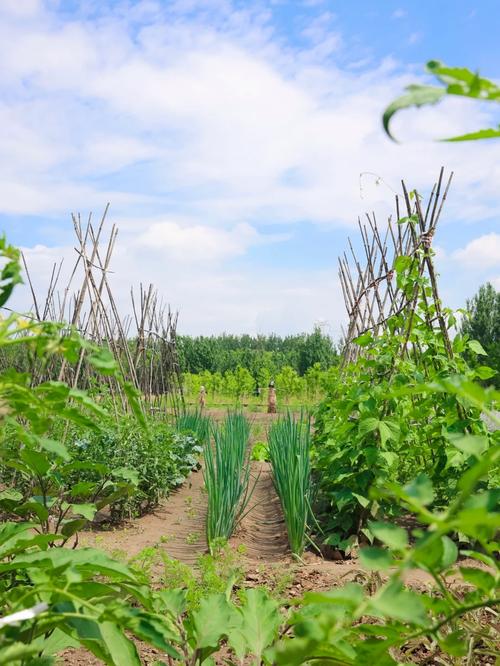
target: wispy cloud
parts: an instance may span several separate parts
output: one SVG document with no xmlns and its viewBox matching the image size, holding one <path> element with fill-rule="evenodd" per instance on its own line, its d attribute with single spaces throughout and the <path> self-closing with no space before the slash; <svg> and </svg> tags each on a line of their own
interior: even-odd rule
<svg viewBox="0 0 500 666">
<path fill-rule="evenodd" d="M 185 285 L 203 278 L 205 284 L 220 290 L 219 329 L 237 325 L 228 304 L 248 297 L 254 283 L 256 295 L 267 289 L 258 267 L 244 269 L 235 280 L 229 262 L 259 245 L 282 240 L 267 233 L 266 226 L 306 221 L 324 227 L 352 226 L 366 205 L 386 211 L 393 193 L 376 190 L 369 201 L 359 199 L 359 174 L 365 170 L 380 174 L 396 190 L 403 175 L 416 187 L 427 188 L 441 163 L 458 169 L 458 181 L 449 211 L 457 219 L 477 220 L 500 213 L 497 191 L 499 171 L 496 146 L 453 146 L 420 141 L 468 130 L 489 122 L 486 108 L 474 113 L 463 100 L 441 108 L 407 112 L 395 119 L 394 132 L 406 141 L 404 151 L 387 140 L 380 128 L 381 110 L 414 76 L 409 69 L 389 58 L 375 64 L 349 62 L 335 16 L 321 10 L 303 29 L 303 43 L 289 43 L 274 23 L 270 5 L 245 3 L 242 10 L 228 0 L 157 2 L 82 3 L 76 14 L 67 13 L 64 3 L 36 0 L 23 2 L 0 2 L 0 141 L 0 212 L 10 215 L 66 215 L 69 210 L 99 210 L 110 200 L 115 219 L 125 221 L 124 254 L 133 246 L 141 249 L 141 263 L 157 266 L 151 276 L 170 286 L 173 302 L 189 310 L 197 292 Z M 310 277 L 319 297 L 297 296 L 299 279 L 292 278 L 278 258 L 272 276 L 275 301 L 287 300 L 288 283 L 297 291 L 291 300 L 309 312 L 316 302 L 323 318 L 327 293 L 314 271 Z M 193 263 L 181 273 L 169 272 L 158 256 L 167 256 L 174 266 L 191 250 L 203 269 Z M 252 297 L 254 326 L 268 306 Z"/>
</svg>

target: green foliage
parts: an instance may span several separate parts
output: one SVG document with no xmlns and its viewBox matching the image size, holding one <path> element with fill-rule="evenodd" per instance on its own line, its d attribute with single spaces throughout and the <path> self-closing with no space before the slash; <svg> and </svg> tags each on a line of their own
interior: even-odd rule
<svg viewBox="0 0 500 666">
<path fill-rule="evenodd" d="M 274 482 L 282 507 L 287 528 L 289 543 L 292 553 L 300 557 L 305 547 L 306 541 L 306 533 L 311 512 L 310 448 L 310 422 L 301 417 L 297 420 L 289 413 L 286 417 L 275 422 L 271 426 L 269 432 L 269 451 L 271 462 Z"/>
<path fill-rule="evenodd" d="M 137 574 L 141 573 L 146 576 L 146 582 L 150 585 L 158 586 L 158 566 L 161 567 L 160 581 L 162 586 L 170 590 L 175 589 L 185 589 L 187 607 L 191 609 L 198 609 L 202 600 L 207 595 L 225 593 L 230 585 L 241 585 L 245 577 L 242 559 L 243 547 L 236 549 L 231 547 L 226 543 L 214 541 L 212 551 L 199 556 L 195 567 L 189 566 L 175 559 L 170 558 L 160 544 L 144 549 L 130 561 L 130 566 Z"/>
<path fill-rule="evenodd" d="M 269 445 L 265 442 L 254 442 L 252 449 L 251 460 L 256 461 L 263 462 L 270 461 Z"/>
<path fill-rule="evenodd" d="M 202 450 L 201 440 L 189 433 L 177 433 L 165 422 L 150 420 L 148 431 L 137 427 L 137 423 L 133 417 L 123 416 L 118 422 L 102 428 L 99 432 L 86 431 L 73 433 L 73 440 L 70 446 L 72 456 L 79 462 L 76 468 L 73 481 L 83 483 L 83 490 L 87 483 L 96 483 L 100 476 L 98 466 L 105 466 L 113 471 L 114 476 L 122 475 L 135 482 L 135 491 L 126 498 L 114 502 L 112 509 L 112 518 L 116 520 L 140 514 L 155 507 L 162 498 L 167 496 L 171 490 L 179 486 L 198 464 L 198 457 Z"/>
<path fill-rule="evenodd" d="M 176 428 L 179 433 L 186 435 L 192 435 L 195 437 L 199 444 L 202 444 L 210 439 L 211 422 L 210 418 L 203 415 L 200 410 L 191 411 L 186 410 L 177 416 L 176 421 Z"/>
<path fill-rule="evenodd" d="M 96 480 L 92 482 L 71 481 L 72 474 L 88 470 L 88 464 L 73 460 L 67 434 L 74 429 L 84 429 L 96 434 L 100 432 L 100 420 L 106 428 L 111 420 L 103 407 L 95 403 L 85 392 L 73 389 L 61 382 L 48 381 L 36 385 L 28 374 L 9 369 L 0 373 L 0 449 L 2 472 L 0 503 L 3 520 L 0 531 L 0 663 L 16 665 L 26 663 L 51 664 L 53 655 L 69 646 L 82 645 L 105 664 L 141 664 L 132 636 L 145 640 L 173 656 L 177 654 L 169 642 L 171 631 L 152 614 L 152 601 L 131 570 L 96 549 L 55 548 L 77 534 L 94 516 L 96 510 L 126 496 L 136 483 L 133 471 L 91 463 Z M 83 347 L 89 352 L 89 361 L 96 370 L 119 377 L 107 354 L 81 339 L 74 330 L 50 323 L 40 323 L 12 315 L 0 321 L 0 348 L 18 348 L 48 364 L 53 358 L 76 362 Z M 20 278 L 18 253 L 1 240 L 0 253 L 5 261 L 0 290 L 0 300 L 3 304 Z M 136 416 L 135 428 L 139 430 L 144 421 L 136 395 L 121 382 Z M 12 523 L 4 518 L 14 516 Z"/>
<path fill-rule="evenodd" d="M 312 333 L 282 337 L 275 335 L 253 337 L 248 335 L 237 336 L 225 334 L 221 336 L 200 337 L 177 336 L 179 358 L 182 372 L 200 375 L 205 371 L 209 371 L 213 377 L 216 372 L 220 376 L 229 371 L 234 372 L 238 366 L 248 370 L 254 379 L 258 380 L 260 388 L 267 386 L 270 378 L 275 375 L 286 365 L 290 366 L 302 376 L 314 363 L 319 363 L 324 369 L 338 362 L 338 355 L 332 340 L 321 332 L 317 326 Z M 211 391 L 209 380 L 203 384 Z"/>
<path fill-rule="evenodd" d="M 166 625 L 158 621 L 152 611 L 151 600 L 147 598 L 135 574 L 126 566 L 116 562 L 104 553 L 94 549 L 45 549 L 38 536 L 33 535 L 30 524 L 4 523 L 0 528 L 0 596 L 3 615 L 1 622 L 3 629 L 0 635 L 0 662 L 14 665 L 24 663 L 54 663 L 51 656 L 69 646 L 82 645 L 106 664 L 141 664 L 135 645 L 125 632 L 145 640 L 172 655 L 176 654 L 169 642 L 171 632 Z M 45 660 L 37 662 L 34 657 Z"/>
<path fill-rule="evenodd" d="M 206 526 L 207 530 L 207 541 L 211 549 L 222 539 L 228 539 L 232 534 L 245 509 L 249 499 L 249 490 L 248 486 L 250 470 L 248 455 L 248 442 L 250 431 L 250 426 L 246 418 L 239 412 L 228 413 L 223 425 L 213 427 L 213 447 L 210 441 L 205 442 L 204 449 L 205 466 L 203 471 L 208 501 Z"/>
<path fill-rule="evenodd" d="M 500 570 L 496 556 L 499 544 L 495 540 L 500 519 L 497 493 L 483 490 L 484 480 L 500 462 L 500 445 L 497 439 L 484 455 L 477 456 L 459 480 L 459 491 L 450 503 L 436 511 L 429 509 L 435 491 L 429 478 L 420 477 L 404 487 L 391 482 L 377 490 L 379 499 L 390 498 L 413 514 L 418 525 L 409 536 L 405 530 L 390 523 L 372 522 L 369 527 L 378 545 L 363 548 L 361 553 L 363 565 L 376 572 L 391 569 L 388 579 L 369 590 L 354 581 L 327 591 L 308 592 L 301 598 L 289 601 L 282 608 L 263 588 L 241 590 L 236 601 L 231 595 L 234 576 L 221 571 L 218 586 L 227 575 L 229 582 L 225 591 L 207 586 L 205 595 L 189 603 L 191 583 L 184 584 L 185 573 L 170 582 L 182 584 L 185 590 L 162 590 L 155 594 L 155 609 L 176 635 L 170 640 L 182 664 L 202 664 L 225 645 L 224 657 L 228 663 L 283 664 L 333 663 L 343 666 L 396 665 L 400 663 L 420 663 L 421 654 L 437 663 L 458 664 L 465 657 L 468 663 L 493 663 L 500 655 L 497 629 L 488 616 L 494 617 L 499 603 Z M 500 398 L 460 377 L 451 382 L 445 381 L 425 388 L 435 396 L 453 395 L 488 412 L 491 400 Z M 408 571 L 422 570 L 433 582 L 433 587 L 419 591 L 403 584 Z M 465 538 L 478 541 L 478 550 L 460 550 L 450 537 L 458 532 Z M 461 554 L 478 561 L 478 567 L 460 564 Z M 417 397 L 425 390 L 423 386 L 411 390 Z"/>
<path fill-rule="evenodd" d="M 385 110 L 383 116 L 383 127 L 389 137 L 395 140 L 390 130 L 390 123 L 394 115 L 400 110 L 412 107 L 419 107 L 437 103 L 448 96 L 455 96 L 466 97 L 482 101 L 500 102 L 500 87 L 493 81 L 480 77 L 478 73 L 474 73 L 465 68 L 451 68 L 437 61 L 428 61 L 426 68 L 427 72 L 433 75 L 441 85 L 437 86 L 413 84 L 406 88 L 406 94 L 393 101 Z M 485 129 L 459 136 L 443 139 L 447 141 L 464 141 L 496 138 L 500 137 L 500 127 Z"/>
<path fill-rule="evenodd" d="M 486 382 L 494 384 L 497 388 L 500 387 L 500 375 L 497 370 L 500 366 L 500 294 L 489 282 L 480 287 L 478 292 L 471 300 L 467 300 L 466 312 L 461 324 L 461 334 L 468 339 L 468 345 L 471 351 L 468 355 L 473 362 L 478 354 L 482 356 L 482 350 L 478 349 L 477 343 L 481 345 L 485 353 L 482 362 L 477 363 L 480 378 Z"/>
<path fill-rule="evenodd" d="M 458 438 L 466 433 L 487 450 L 493 437 L 486 429 L 477 406 L 457 394 L 438 393 L 418 388 L 422 383 L 442 381 L 444 377 L 460 374 L 470 380 L 481 379 L 482 367 L 469 367 L 462 353 L 467 349 L 472 356 L 483 352 L 469 339 L 460 335 L 455 336 L 451 357 L 444 336 L 428 323 L 436 313 L 423 296 L 418 299 L 413 317 L 408 318 L 403 312 L 387 321 L 388 331 L 375 339 L 369 331 L 356 340 L 364 351 L 357 362 L 344 369 L 342 379 L 331 387 L 331 394 L 319 407 L 315 423 L 316 430 L 313 452 L 313 467 L 318 489 L 318 512 L 327 543 L 349 553 L 356 541 L 370 538 L 367 521 L 398 517 L 401 512 L 400 506 L 387 498 L 374 498 L 369 490 L 392 480 L 404 484 L 409 482 L 417 470 L 426 475 L 434 485 L 434 507 L 443 506 L 456 495 L 459 476 L 472 463 L 470 452 L 457 445 Z M 415 273 L 417 262 L 396 260 L 397 281 L 400 288 L 412 293 L 417 282 L 425 295 L 426 281 Z M 453 313 L 444 310 L 443 317 L 451 328 L 456 321 Z M 404 353 L 405 345 L 414 345 L 420 352 Z"/>
<path fill-rule="evenodd" d="M 280 372 L 276 376 L 276 381 L 275 379 L 277 394 L 284 397 L 285 401 L 294 396 L 298 395 L 300 393 L 302 386 L 298 373 L 290 366 L 284 366 Z"/>
</svg>

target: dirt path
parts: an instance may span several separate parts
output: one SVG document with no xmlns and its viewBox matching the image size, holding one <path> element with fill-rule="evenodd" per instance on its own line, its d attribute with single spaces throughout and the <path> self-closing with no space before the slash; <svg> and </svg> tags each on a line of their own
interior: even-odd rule
<svg viewBox="0 0 500 666">
<path fill-rule="evenodd" d="M 280 561 L 289 553 L 286 529 L 280 502 L 273 484 L 270 464 L 265 462 L 252 462 L 252 475 L 255 485 L 249 505 L 249 510 L 235 534 L 231 540 L 232 545 L 245 545 L 246 555 L 249 559 L 270 562 Z"/>
<path fill-rule="evenodd" d="M 114 530 L 87 533 L 81 536 L 81 544 L 103 547 L 110 552 L 116 551 L 125 553 L 128 559 L 133 557 L 146 548 L 160 544 L 169 556 L 191 565 L 196 563 L 197 558 L 207 550 L 205 534 L 206 499 L 203 487 L 203 475 L 201 470 L 192 473 L 185 483 L 157 508 L 155 512 L 134 520 Z"/>
</svg>

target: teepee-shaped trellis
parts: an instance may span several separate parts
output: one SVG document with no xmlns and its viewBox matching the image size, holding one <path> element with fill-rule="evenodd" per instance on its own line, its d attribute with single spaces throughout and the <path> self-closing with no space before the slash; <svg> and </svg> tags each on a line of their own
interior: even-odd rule
<svg viewBox="0 0 500 666">
<path fill-rule="evenodd" d="M 405 330 L 409 333 L 414 313 L 419 297 L 433 304 L 434 316 L 426 322 L 431 327 L 438 327 L 443 337 L 447 354 L 453 355 L 447 328 L 442 312 L 435 271 L 430 250 L 436 229 L 451 182 L 453 172 L 444 183 L 444 169 L 442 169 L 426 204 L 416 191 L 410 192 L 402 181 L 402 199 L 396 195 L 396 222 L 389 218 L 385 230 L 381 230 L 373 213 L 366 215 L 366 221 L 358 220 L 362 244 L 362 258 L 358 258 L 349 238 L 349 253 L 345 252 L 339 259 L 339 276 L 348 317 L 347 329 L 344 333 L 343 365 L 355 360 L 361 352 L 360 346 L 353 343 L 354 339 L 370 331 L 375 336 L 385 330 L 387 322 L 394 315 L 405 313 Z M 409 257 L 412 262 L 418 262 L 418 274 L 429 278 L 430 294 L 417 285 L 411 294 L 398 287 L 395 277 L 395 265 L 398 257 Z M 403 346 L 405 352 L 408 345 L 408 337 Z"/>
<path fill-rule="evenodd" d="M 108 276 L 111 271 L 111 261 L 118 233 L 117 225 L 112 225 L 109 235 L 105 233 L 108 204 L 98 224 L 94 225 L 91 214 L 83 224 L 80 214 L 71 215 L 76 238 L 76 259 L 64 289 L 59 289 L 63 263 L 54 264 L 46 296 L 42 306 L 30 277 L 28 263 L 23 259 L 33 300 L 32 313 L 40 321 L 66 322 L 78 330 L 83 337 L 100 346 L 106 346 L 114 356 L 123 377 L 143 394 L 150 410 L 156 412 L 172 408 L 176 411 L 183 400 L 181 375 L 177 357 L 176 344 L 177 315 L 160 299 L 153 285 L 139 287 L 139 298 L 131 291 L 132 314 L 121 318 Z M 93 369 L 86 361 L 86 353 L 83 349 L 76 365 L 66 362 L 33 368 L 35 381 L 50 379 L 64 380 L 74 387 L 87 388 L 92 385 Z M 106 382 L 114 402 L 121 402 L 124 409 L 127 404 L 119 383 L 111 377 L 100 378 L 100 382 Z"/>
</svg>

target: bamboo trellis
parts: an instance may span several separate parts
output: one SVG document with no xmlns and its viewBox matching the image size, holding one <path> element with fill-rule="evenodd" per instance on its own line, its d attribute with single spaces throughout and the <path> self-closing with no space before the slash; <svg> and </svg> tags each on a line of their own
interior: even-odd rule
<svg viewBox="0 0 500 666">
<path fill-rule="evenodd" d="M 390 317 L 404 312 L 406 326 L 409 331 L 419 297 L 434 305 L 434 316 L 426 322 L 430 327 L 437 326 L 442 334 L 447 353 L 453 355 L 451 344 L 439 297 L 436 275 L 430 250 L 435 233 L 453 176 L 452 172 L 445 183 L 443 167 L 426 203 L 416 191 L 410 192 L 402 180 L 402 197 L 396 196 L 396 221 L 389 217 L 385 230 L 379 227 L 374 213 L 366 215 L 366 221 L 358 220 L 362 249 L 362 259 L 356 254 L 352 242 L 348 239 L 349 250 L 339 257 L 339 277 L 344 300 L 348 315 L 347 329 L 343 332 L 344 341 L 343 356 L 344 365 L 356 359 L 362 348 L 352 340 L 370 331 L 375 336 L 384 331 Z M 419 275 L 428 277 L 431 288 L 430 295 L 417 286 L 411 295 L 399 288 L 395 279 L 395 260 L 401 256 L 406 256 L 417 262 Z M 400 224 L 403 218 L 412 218 L 411 222 Z M 408 348 L 408 339 L 403 346 Z"/>
<path fill-rule="evenodd" d="M 77 329 L 84 338 L 111 351 L 120 369 L 121 376 L 143 394 L 145 403 L 150 411 L 161 414 L 172 408 L 176 413 L 183 400 L 181 375 L 176 352 L 176 330 L 178 317 L 159 297 L 153 285 L 146 287 L 140 284 L 138 299 L 131 288 L 131 314 L 121 318 L 108 276 L 111 271 L 111 261 L 118 233 L 117 227 L 113 224 L 109 233 L 105 233 L 109 203 L 96 226 L 90 214 L 84 224 L 79 214 L 71 215 L 76 238 L 76 259 L 65 286 L 60 288 L 63 261 L 53 266 L 47 292 L 43 300 L 38 297 L 24 255 L 23 260 L 33 304 L 31 310 L 35 319 L 68 324 Z M 65 360 L 46 365 L 35 364 L 32 371 L 35 382 L 51 379 L 65 380 L 73 387 L 88 388 L 93 385 L 95 374 L 90 364 L 86 362 L 86 351 L 82 349 L 77 364 L 70 364 Z M 98 382 L 107 386 L 115 406 L 125 410 L 127 403 L 119 382 L 112 377 L 101 377 Z"/>
</svg>

